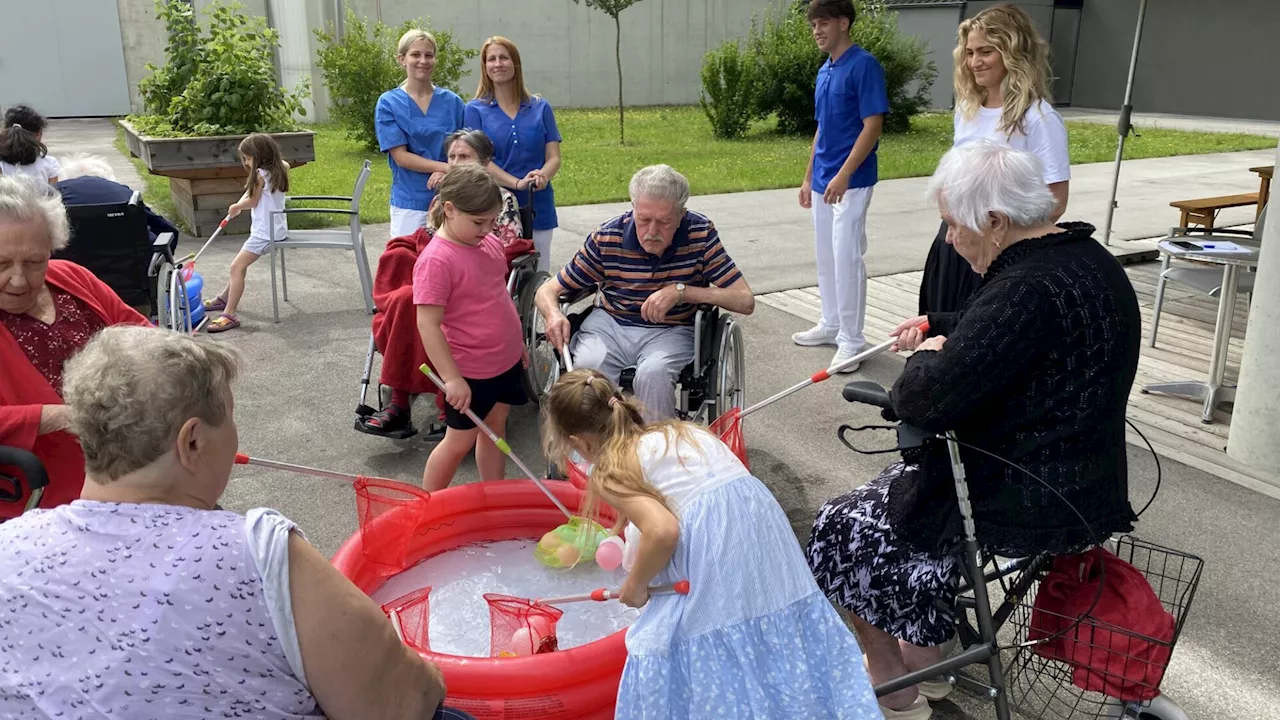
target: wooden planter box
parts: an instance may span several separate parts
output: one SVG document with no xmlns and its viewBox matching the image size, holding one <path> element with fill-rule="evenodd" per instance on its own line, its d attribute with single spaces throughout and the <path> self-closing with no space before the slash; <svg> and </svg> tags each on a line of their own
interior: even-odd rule
<svg viewBox="0 0 1280 720">
<path fill-rule="evenodd" d="M 151 174 L 169 177 L 172 200 L 180 216 L 196 237 L 208 237 L 225 215 L 227 207 L 241 198 L 247 174 L 238 158 L 238 146 L 245 135 L 233 135 L 191 138 L 157 138 L 141 135 L 126 121 L 120 121 L 126 136 L 126 144 L 131 154 L 143 160 Z M 314 132 L 271 133 L 280 147 L 285 159 L 293 168 L 315 160 Z M 225 232 L 232 233 L 247 233 L 250 223 L 250 213 L 245 212 L 231 222 Z"/>
</svg>

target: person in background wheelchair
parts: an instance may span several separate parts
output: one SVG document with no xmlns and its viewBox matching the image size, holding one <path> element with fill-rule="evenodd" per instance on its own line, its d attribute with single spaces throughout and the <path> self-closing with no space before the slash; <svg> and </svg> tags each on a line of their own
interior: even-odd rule
<svg viewBox="0 0 1280 720">
<path fill-rule="evenodd" d="M 988 454 L 962 447 L 979 541 L 987 553 L 1008 557 L 1075 552 L 1132 527 L 1135 516 L 1128 501 L 1124 417 L 1139 354 L 1140 316 L 1135 293 L 1119 263 L 1092 237 L 1093 227 L 1083 223 L 1051 224 L 1057 201 L 1043 182 L 1041 163 L 1034 155 L 984 140 L 949 150 L 928 185 L 948 227 L 947 241 L 984 279 L 962 312 L 928 314 L 929 337 L 916 327 L 925 317 L 908 319 L 896 329 L 899 350 L 915 350 L 891 393 L 893 416 L 930 434 L 954 431 L 959 441 L 1026 468 L 1046 484 Z M 952 611 L 962 568 L 958 503 L 946 445 L 936 440 L 909 451 L 863 487 L 823 505 L 815 522 L 807 554 L 817 581 L 831 599 L 852 614 L 875 685 L 936 663 L 957 625 Z M 926 698 L 940 699 L 952 686 L 944 682 L 915 685 L 881 698 L 886 718 L 926 719 L 931 712 Z"/>
<path fill-rule="evenodd" d="M 674 387 L 681 370 L 694 359 L 694 319 L 699 305 L 712 305 L 744 316 L 753 313 L 755 301 L 748 283 L 722 245 L 711 219 L 685 208 L 690 193 L 687 179 L 668 165 L 652 165 L 637 171 L 629 184 L 632 210 L 610 219 L 589 235 L 570 263 L 537 290 L 536 303 L 546 323 L 548 340 L 563 353 L 567 347 L 577 368 L 597 369 L 616 385 L 624 368 L 635 366 L 634 389 L 649 422 L 676 416 Z M 560 306 L 562 296 L 585 292 L 598 287 L 601 312 L 590 312 L 571 341 L 571 325 Z"/>
<path fill-rule="evenodd" d="M 78 153 L 62 163 L 60 179 L 54 186 L 61 196 L 65 206 L 127 204 L 131 199 L 135 190 L 118 182 L 109 163 L 100 156 Z M 175 225 L 149 208 L 143 203 L 142 208 L 147 217 L 147 225 L 151 243 L 162 233 L 173 233 L 175 249 L 179 231 Z"/>
<path fill-rule="evenodd" d="M 413 268 L 417 259 L 436 231 L 428 218 L 426 227 L 410 235 L 391 239 L 378 263 L 374 286 L 375 305 L 378 309 L 372 320 L 376 348 L 383 354 L 380 383 L 390 389 L 390 400 L 380 411 L 357 420 L 356 429 L 368 434 L 402 438 L 414 435 L 410 411 L 412 395 L 436 392 L 436 388 L 417 368 L 428 360 L 419 337 L 413 295 Z M 490 139 L 480 130 L 463 129 L 453 133 L 445 140 L 445 151 L 449 164 L 476 163 L 485 166 L 491 162 L 494 148 Z M 523 236 L 516 198 L 504 188 L 502 209 L 495 224 L 494 233 L 505 247 L 511 247 Z M 442 413 L 444 404 L 441 394 L 437 393 L 437 407 Z"/>
</svg>

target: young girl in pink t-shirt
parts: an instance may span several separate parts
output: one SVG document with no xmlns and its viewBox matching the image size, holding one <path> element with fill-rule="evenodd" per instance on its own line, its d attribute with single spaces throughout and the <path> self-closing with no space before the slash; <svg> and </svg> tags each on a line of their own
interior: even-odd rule
<svg viewBox="0 0 1280 720">
<path fill-rule="evenodd" d="M 502 242 L 492 232 L 503 203 L 501 189 L 480 165 L 453 166 L 437 188 L 437 201 L 432 205 L 430 221 L 438 230 L 416 262 L 413 275 L 413 296 L 421 340 L 437 374 L 444 380 L 446 437 L 433 449 L 424 469 L 423 486 L 430 492 L 448 487 L 461 460 L 476 446 L 476 462 L 482 480 L 502 479 L 505 472 L 505 457 L 486 436 L 478 438 L 479 430 L 464 413 L 468 407 L 499 435 L 503 435 L 510 405 L 523 405 L 527 399 L 520 383 L 524 359 L 521 324 L 505 283 L 507 265 Z"/>
</svg>

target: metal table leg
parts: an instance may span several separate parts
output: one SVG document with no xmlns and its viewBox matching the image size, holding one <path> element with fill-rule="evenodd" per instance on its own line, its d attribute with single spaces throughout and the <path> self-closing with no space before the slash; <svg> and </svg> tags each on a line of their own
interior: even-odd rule
<svg viewBox="0 0 1280 720">
<path fill-rule="evenodd" d="M 1230 338 L 1232 331 L 1240 265 L 1226 263 L 1223 268 L 1223 278 L 1215 324 L 1214 338 L 1210 356 L 1210 366 L 1206 382 L 1185 381 L 1181 382 L 1148 384 L 1142 387 L 1142 393 L 1157 392 L 1175 395 L 1203 401 L 1202 423 L 1209 424 L 1213 422 L 1213 413 L 1217 406 L 1224 402 L 1233 402 L 1235 398 L 1235 387 L 1223 387 Z"/>
</svg>

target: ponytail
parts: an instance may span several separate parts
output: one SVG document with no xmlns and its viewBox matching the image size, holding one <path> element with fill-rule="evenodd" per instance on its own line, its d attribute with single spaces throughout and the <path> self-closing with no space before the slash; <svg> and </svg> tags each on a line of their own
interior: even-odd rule
<svg viewBox="0 0 1280 720">
<path fill-rule="evenodd" d="M 33 109 L 26 105 L 15 105 L 4 112 L 4 128 L 0 132 L 0 161 L 15 165 L 30 165 L 47 155 L 47 148 L 38 136 L 47 126 L 47 120 Z"/>
</svg>

